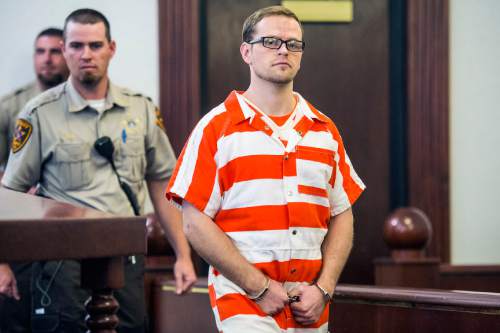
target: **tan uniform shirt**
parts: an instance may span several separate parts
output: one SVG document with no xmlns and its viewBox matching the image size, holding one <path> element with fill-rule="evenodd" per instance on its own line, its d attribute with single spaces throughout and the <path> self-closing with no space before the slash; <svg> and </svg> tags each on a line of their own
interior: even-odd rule
<svg viewBox="0 0 500 333">
<path fill-rule="evenodd" d="M 157 116 L 156 108 L 149 99 L 125 89 L 110 84 L 105 103 L 105 110 L 100 113 L 90 107 L 69 81 L 64 83 L 43 93 L 29 103 L 20 113 L 12 149 L 2 182 L 7 187 L 21 191 L 25 191 L 39 182 L 38 194 L 58 200 L 93 207 L 100 210 L 121 215 L 132 215 L 133 211 L 130 204 L 120 186 L 109 162 L 93 148 L 95 140 L 103 136 L 109 136 L 115 145 L 114 160 L 118 172 L 124 181 L 129 184 L 137 196 L 139 204 L 143 209 L 146 192 L 144 180 L 164 180 L 170 177 L 176 161 L 172 148 Z"/>
<path fill-rule="evenodd" d="M 10 145 L 15 126 L 16 119 L 18 114 L 29 100 L 41 93 L 41 91 L 36 82 L 33 82 L 0 99 L 0 170 L 2 170 L 6 163 L 10 149 Z"/>
</svg>

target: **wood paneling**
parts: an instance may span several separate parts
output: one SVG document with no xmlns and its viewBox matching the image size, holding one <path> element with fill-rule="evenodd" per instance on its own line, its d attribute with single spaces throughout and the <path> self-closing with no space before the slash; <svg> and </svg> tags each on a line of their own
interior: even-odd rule
<svg viewBox="0 0 500 333">
<path fill-rule="evenodd" d="M 440 268 L 440 288 L 447 289 L 473 290 L 477 291 L 492 292 L 500 293 L 500 266 L 483 266 L 477 265 L 463 266 L 441 265 Z"/>
<path fill-rule="evenodd" d="M 154 320 L 152 324 L 154 333 L 178 332 L 187 333 L 202 333 L 217 332 L 217 329 L 211 306 L 207 288 L 208 284 L 206 279 L 199 279 L 190 293 L 181 296 L 174 294 L 175 286 L 175 281 L 157 278 L 154 282 L 153 290 L 154 314 Z"/>
<path fill-rule="evenodd" d="M 389 68 L 388 1 L 355 1 L 354 6 L 354 21 L 349 24 L 304 24 L 305 36 L 308 43 L 303 59 L 301 72 L 296 79 L 294 88 L 335 121 L 343 137 L 344 143 L 356 170 L 368 188 L 353 208 L 355 219 L 355 242 L 352 254 L 341 278 L 341 282 L 358 283 L 374 283 L 372 260 L 379 254 L 383 254 L 387 251 L 381 237 L 383 223 L 390 211 L 390 197 L 389 152 L 390 148 L 389 113 Z"/>
<path fill-rule="evenodd" d="M 250 78 L 248 67 L 241 58 L 239 49 L 241 42 L 241 32 L 243 23 L 246 17 L 259 8 L 279 4 L 281 1 L 261 0 L 240 1 L 228 0 L 201 0 L 204 5 L 204 25 L 201 30 L 205 33 L 202 37 L 205 41 L 205 47 L 203 51 L 204 63 L 203 73 L 204 80 L 202 84 L 204 96 L 202 109 L 204 113 L 221 103 L 232 90 L 244 90 L 248 87 Z"/>
<path fill-rule="evenodd" d="M 458 266 L 440 263 L 438 258 L 427 258 L 396 260 L 393 258 L 377 258 L 375 261 L 375 285 L 380 286 L 405 287 L 430 288 L 434 288 L 454 290 L 465 290 L 500 293 L 500 266 L 490 265 L 491 266 L 473 265 Z"/>
<path fill-rule="evenodd" d="M 160 54 L 160 109 L 164 119 L 166 130 L 175 151 L 179 154 L 189 134 L 198 120 L 200 113 L 200 73 L 199 0 L 159 0 L 159 32 Z"/>
<path fill-rule="evenodd" d="M 413 260 L 395 260 L 392 258 L 378 258 L 375 262 L 375 284 L 378 286 L 392 286 L 422 288 L 439 288 L 439 258 L 429 258 Z"/>
<path fill-rule="evenodd" d="M 448 95 L 448 0 L 408 0 L 407 5 L 407 81 L 408 142 L 409 205 L 423 210 L 429 217 L 433 226 L 435 236 L 429 247 L 429 255 L 441 257 L 444 262 L 449 261 L 449 160 Z"/>
</svg>

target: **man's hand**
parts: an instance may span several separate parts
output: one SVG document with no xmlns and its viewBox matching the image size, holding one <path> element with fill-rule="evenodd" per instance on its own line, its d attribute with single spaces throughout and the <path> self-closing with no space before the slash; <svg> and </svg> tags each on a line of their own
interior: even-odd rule
<svg viewBox="0 0 500 333">
<path fill-rule="evenodd" d="M 9 297 L 12 297 L 17 300 L 20 300 L 19 292 L 18 292 L 16 280 L 14 275 L 8 264 L 0 264 L 0 294 L 3 294 Z"/>
<path fill-rule="evenodd" d="M 174 265 L 174 275 L 176 283 L 176 294 L 182 294 L 190 290 L 190 289 L 197 279 L 190 254 L 191 251 L 187 240 L 183 232 L 181 212 L 164 198 L 164 190 L 167 186 L 167 181 L 149 180 L 147 182 L 149 193 L 159 221 L 169 242 L 176 254 L 176 261 Z"/>
<path fill-rule="evenodd" d="M 282 284 L 276 281 L 271 279 L 269 284 L 269 288 L 262 299 L 255 302 L 261 307 L 262 311 L 269 315 L 274 315 L 282 311 L 284 307 L 288 304 L 288 297 L 287 293 Z"/>
<path fill-rule="evenodd" d="M 296 296 L 300 296 L 300 301 L 292 303 L 290 305 L 295 321 L 305 326 L 310 325 L 318 321 L 326 305 L 322 292 L 314 285 L 301 285 L 290 291 L 289 296 L 291 297 Z"/>
<path fill-rule="evenodd" d="M 185 259 L 177 259 L 174 265 L 174 275 L 176 283 L 176 294 L 180 295 L 190 290 L 196 281 L 197 277 L 194 269 L 193 264 L 190 258 Z"/>
</svg>

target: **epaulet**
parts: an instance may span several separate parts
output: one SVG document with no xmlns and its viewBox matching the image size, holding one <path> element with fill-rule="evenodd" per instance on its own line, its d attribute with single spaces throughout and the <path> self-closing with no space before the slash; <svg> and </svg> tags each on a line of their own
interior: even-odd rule
<svg viewBox="0 0 500 333">
<path fill-rule="evenodd" d="M 145 98 L 151 102 L 153 102 L 151 98 L 150 97 L 137 92 L 134 92 L 124 88 L 123 87 L 121 92 L 124 94 L 124 95 L 132 97 L 138 97 Z"/>
<path fill-rule="evenodd" d="M 14 91 L 13 95 L 18 95 L 27 90 L 27 88 L 25 87 L 21 87 L 23 88 L 20 88 L 15 91 Z"/>
<path fill-rule="evenodd" d="M 156 118 L 155 123 L 159 128 L 165 132 L 164 121 L 161 114 L 160 110 L 158 108 L 154 103 L 151 98 L 140 93 L 134 92 L 129 90 L 125 88 L 122 88 L 121 92 L 123 93 L 121 94 L 131 97 L 135 97 L 145 99 L 147 100 L 154 105 L 155 109 L 155 116 Z"/>
<path fill-rule="evenodd" d="M 58 87 L 55 87 L 43 92 L 39 95 L 34 98 L 30 101 L 27 103 L 26 108 L 30 109 L 29 114 L 30 115 L 43 106 L 51 103 L 56 101 L 60 99 L 62 95 L 64 90 Z"/>
<path fill-rule="evenodd" d="M 27 84 L 19 88 L 13 92 L 13 95 L 18 95 L 29 90 L 34 88 L 35 84 L 36 83 L 32 83 L 34 82 Z"/>
</svg>

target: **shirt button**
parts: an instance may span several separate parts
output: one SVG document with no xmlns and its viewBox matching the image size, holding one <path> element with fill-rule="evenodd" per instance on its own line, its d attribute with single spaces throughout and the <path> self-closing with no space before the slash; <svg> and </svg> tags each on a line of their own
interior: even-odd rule
<svg viewBox="0 0 500 333">
<path fill-rule="evenodd" d="M 292 271 L 291 272 L 292 274 L 296 272 L 296 269 L 294 268 L 290 270 Z"/>
<path fill-rule="evenodd" d="M 294 235 L 298 234 L 297 233 L 297 230 L 293 230 L 292 233 Z"/>
<path fill-rule="evenodd" d="M 292 196 L 293 194 L 293 192 L 291 191 L 289 191 L 287 192 L 288 196 Z"/>
<path fill-rule="evenodd" d="M 285 156 L 284 154 L 284 159 L 287 160 L 288 160 L 289 157 L 287 153 Z"/>
</svg>

